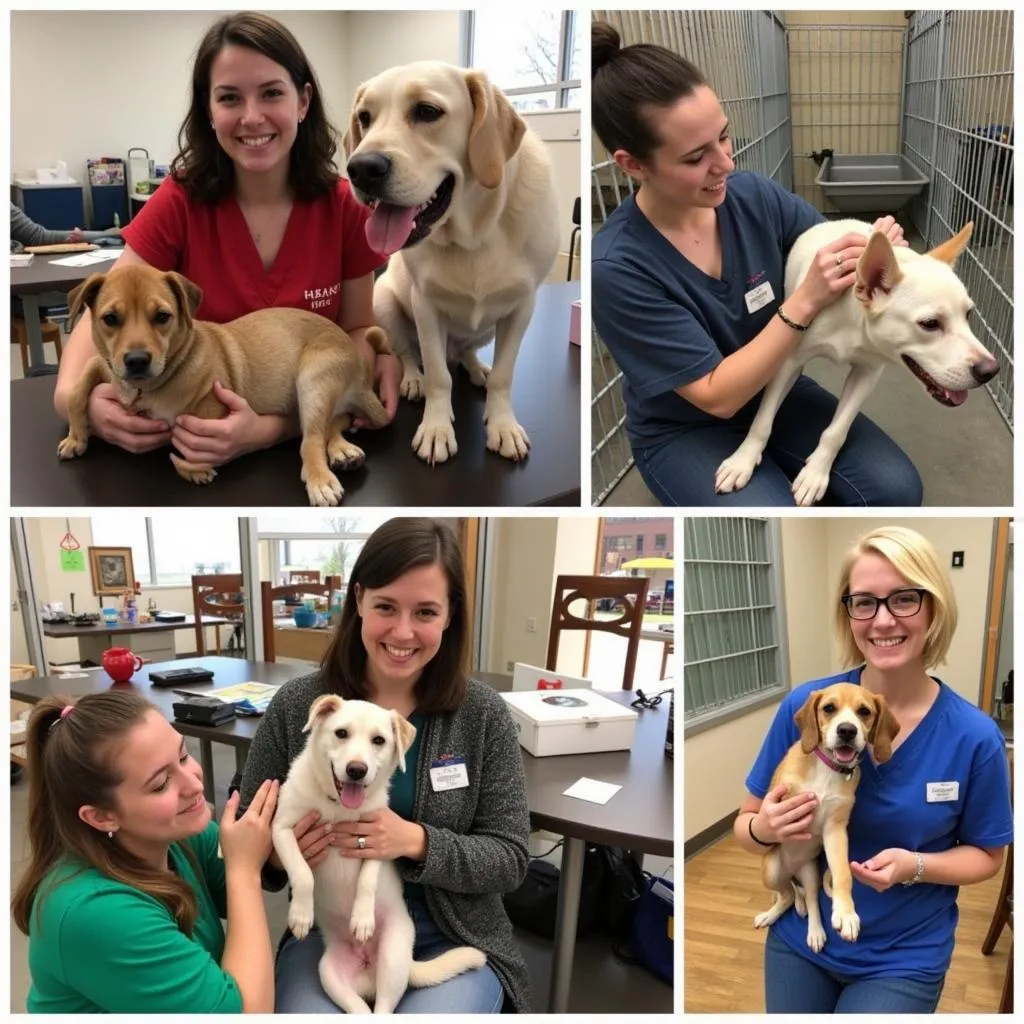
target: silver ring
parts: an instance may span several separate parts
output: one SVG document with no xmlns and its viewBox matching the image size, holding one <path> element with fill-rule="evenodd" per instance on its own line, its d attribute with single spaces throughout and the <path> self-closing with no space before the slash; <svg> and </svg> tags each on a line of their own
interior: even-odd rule
<svg viewBox="0 0 1024 1024">
<path fill-rule="evenodd" d="M 366 836 L 360 835 L 357 839 L 357 846 L 359 850 L 366 850 Z"/>
<path fill-rule="evenodd" d="M 841 267 L 843 263 L 843 259 L 841 254 L 837 253 L 836 256 L 836 266 Z"/>
</svg>

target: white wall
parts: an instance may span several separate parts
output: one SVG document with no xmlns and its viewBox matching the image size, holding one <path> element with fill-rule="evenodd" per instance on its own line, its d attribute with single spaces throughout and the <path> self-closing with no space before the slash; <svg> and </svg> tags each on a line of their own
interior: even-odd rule
<svg viewBox="0 0 1024 1024">
<path fill-rule="evenodd" d="M 991 518 L 965 517 L 950 518 L 783 518 L 782 523 L 782 571 L 791 682 L 793 686 L 839 671 L 830 609 L 839 567 L 847 549 L 861 536 L 880 525 L 903 525 L 919 531 L 935 545 L 942 563 L 949 567 L 953 549 L 965 551 L 965 568 L 949 571 L 957 599 L 959 622 L 946 663 L 930 671 L 972 703 L 979 701 L 994 522 Z M 690 838 L 737 809 L 745 794 L 744 782 L 777 709 L 777 704 L 756 710 L 684 740 L 684 826 L 686 838 Z"/>
<path fill-rule="evenodd" d="M 177 133 L 187 109 L 191 66 L 195 50 L 207 29 L 224 11 L 127 11 L 123 12 L 15 11 L 11 16 L 11 175 L 31 175 L 34 168 L 65 160 L 73 177 L 84 182 L 87 158 L 103 155 L 126 157 L 130 147 L 144 147 L 156 163 L 169 164 L 177 151 Z M 269 11 L 296 35 L 319 79 L 328 114 L 342 135 L 347 125 L 354 91 L 361 82 L 389 66 L 427 58 L 459 63 L 459 11 Z M 559 223 L 563 226 L 562 249 L 568 251 L 573 200 L 580 194 L 579 113 L 529 116 L 530 124 L 549 140 L 559 200 Z M 345 159 L 339 151 L 339 168 Z"/>
</svg>

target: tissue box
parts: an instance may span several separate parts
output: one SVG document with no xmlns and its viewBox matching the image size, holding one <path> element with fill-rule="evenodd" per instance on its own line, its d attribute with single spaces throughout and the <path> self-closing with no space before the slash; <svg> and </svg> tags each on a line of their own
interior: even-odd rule
<svg viewBox="0 0 1024 1024">
<path fill-rule="evenodd" d="M 632 749 L 638 713 L 592 690 L 573 689 L 569 690 L 512 692 L 502 694 L 510 709 L 521 745 L 535 757 L 565 754 L 591 753 Z"/>
<path fill-rule="evenodd" d="M 579 346 L 581 345 L 581 300 L 577 300 L 571 304 L 570 317 L 570 326 L 569 339 L 570 343 Z"/>
</svg>

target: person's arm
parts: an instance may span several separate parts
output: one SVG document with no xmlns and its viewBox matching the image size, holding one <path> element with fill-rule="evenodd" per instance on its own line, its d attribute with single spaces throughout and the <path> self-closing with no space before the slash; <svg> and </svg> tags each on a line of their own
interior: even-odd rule
<svg viewBox="0 0 1024 1024">
<path fill-rule="evenodd" d="M 353 339 L 372 373 L 382 404 L 391 420 L 397 410 L 399 389 L 402 377 L 401 364 L 395 355 L 386 353 L 376 354 L 366 337 L 366 329 L 375 324 L 373 303 L 374 275 L 370 273 L 363 276 L 342 281 L 338 323 Z M 373 426 L 366 419 L 358 418 L 356 422 L 360 426 Z"/>
<path fill-rule="evenodd" d="M 31 220 L 23 211 L 12 202 L 11 207 L 11 219 L 10 238 L 25 246 L 59 244 L 67 241 L 69 237 L 69 232 L 65 230 L 54 230 L 48 229 Z"/>
<path fill-rule="evenodd" d="M 270 939 L 259 869 L 229 866 L 226 871 L 227 919 L 225 946 L 221 962 L 221 968 L 235 980 L 242 995 L 244 1013 L 273 1013 L 274 1003 L 273 946 Z"/>
</svg>

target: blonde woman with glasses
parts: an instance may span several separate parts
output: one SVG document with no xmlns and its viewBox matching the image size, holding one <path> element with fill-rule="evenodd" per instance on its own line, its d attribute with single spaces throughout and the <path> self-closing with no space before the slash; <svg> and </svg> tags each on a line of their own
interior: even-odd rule
<svg viewBox="0 0 1024 1024">
<path fill-rule="evenodd" d="M 930 541 L 911 529 L 887 526 L 865 535 L 850 549 L 842 564 L 834 601 L 834 618 L 846 671 L 796 687 L 784 698 L 747 781 L 747 794 L 733 829 L 742 848 L 759 856 L 778 842 L 807 834 L 818 800 L 809 793 L 785 799 L 784 786 L 769 791 L 772 772 L 800 734 L 793 717 L 812 692 L 838 682 L 854 683 L 884 697 L 900 727 L 889 762 L 878 764 L 866 751 L 860 762 L 861 778 L 848 828 L 850 863 L 860 930 L 857 942 L 847 942 L 827 924 L 832 916 L 825 893 L 818 894 L 828 939 L 819 954 L 806 945 L 807 926 L 790 907 L 769 930 L 765 952 L 766 1011 L 770 1013 L 931 1013 L 937 1007 L 954 947 L 958 888 L 996 876 L 1013 835 L 1008 765 L 1002 735 L 990 717 L 928 671 L 944 662 L 958 622 L 953 587 Z"/>
</svg>

